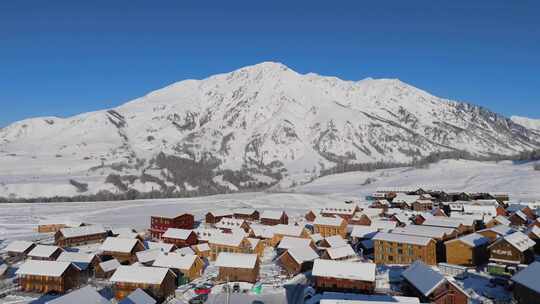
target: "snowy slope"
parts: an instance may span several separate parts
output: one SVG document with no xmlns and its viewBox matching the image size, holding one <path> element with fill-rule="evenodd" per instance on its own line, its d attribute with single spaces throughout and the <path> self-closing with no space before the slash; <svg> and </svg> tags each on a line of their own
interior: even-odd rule
<svg viewBox="0 0 540 304">
<path fill-rule="evenodd" d="M 540 119 L 533 119 L 524 117 L 516 116 L 512 116 L 511 119 L 513 121 L 516 123 L 521 125 L 529 129 L 538 131 L 539 133 L 540 131 Z"/>
<path fill-rule="evenodd" d="M 31 197 L 61 195 L 91 194 L 103 190 L 125 192 L 131 188 L 145 193 L 151 190 L 208 193 L 213 193 L 269 186 L 281 181 L 284 185 L 308 181 L 318 176 L 321 169 L 333 167 L 338 163 L 407 162 L 437 151 L 463 150 L 477 155 L 502 154 L 508 155 L 540 147 L 540 133 L 480 107 L 439 98 L 395 79 L 366 79 L 354 82 L 311 74 L 302 75 L 278 63 L 266 62 L 202 80 L 181 81 L 113 109 L 83 114 L 68 118 L 45 117 L 20 121 L 0 130 L 0 196 Z M 69 183 L 70 179 L 85 186 L 80 188 Z M 106 181 L 110 174 L 117 174 L 118 178 Z"/>
</svg>

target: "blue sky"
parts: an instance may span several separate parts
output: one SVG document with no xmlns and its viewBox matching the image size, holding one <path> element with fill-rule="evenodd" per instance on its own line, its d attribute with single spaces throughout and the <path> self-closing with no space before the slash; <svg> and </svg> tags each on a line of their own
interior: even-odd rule
<svg viewBox="0 0 540 304">
<path fill-rule="evenodd" d="M 313 72 L 353 80 L 369 77 L 397 78 L 442 97 L 473 102 L 507 115 L 516 114 L 540 118 L 540 1 L 532 0 L 514 1 L 296 1 L 99 1 L 21 1 L 0 1 L 0 127 L 27 117 L 56 115 L 61 117 L 114 106 L 176 81 L 188 78 L 200 78 L 264 61 L 279 61 L 300 72 Z"/>
</svg>

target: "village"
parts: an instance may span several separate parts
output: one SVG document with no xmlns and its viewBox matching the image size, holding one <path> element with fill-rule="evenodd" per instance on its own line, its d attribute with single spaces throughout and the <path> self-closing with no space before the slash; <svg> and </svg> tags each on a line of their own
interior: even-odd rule
<svg viewBox="0 0 540 304">
<path fill-rule="evenodd" d="M 177 303 L 321 303 L 325 304 L 438 303 L 540 303 L 540 282 L 536 273 L 540 271 L 540 210 L 534 202 L 513 202 L 507 193 L 452 193 L 437 189 L 381 188 L 367 197 L 327 205 L 321 208 L 305 210 L 303 216 L 291 216 L 286 210 L 243 208 L 209 210 L 201 219 L 188 212 L 148 214 L 150 226 L 143 230 L 126 227 L 107 227 L 101 224 L 62 219 L 46 219 L 35 225 L 35 240 L 11 240 L 0 247 L 0 303 L 65 304 L 115 303 L 126 304 Z"/>
</svg>

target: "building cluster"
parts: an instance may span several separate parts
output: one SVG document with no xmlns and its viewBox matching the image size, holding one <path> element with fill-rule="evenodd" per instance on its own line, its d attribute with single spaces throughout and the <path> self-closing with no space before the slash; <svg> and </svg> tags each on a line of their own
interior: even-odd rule
<svg viewBox="0 0 540 304">
<path fill-rule="evenodd" d="M 52 291 L 62 293 L 70 291 L 93 293 L 89 288 L 76 289 L 92 278 L 104 280 L 111 284 L 116 300 L 121 301 L 142 293 L 161 303 L 174 297 L 176 288 L 200 277 L 210 263 L 219 270 L 213 283 L 242 282 L 257 283 L 261 276 L 261 262 L 267 248 L 276 253 L 275 261 L 286 275 L 291 276 L 310 271 L 312 275 L 312 284 L 317 292 L 372 295 L 381 294 L 376 285 L 377 267 L 383 265 L 404 265 L 408 268 L 401 274 L 401 295 L 418 298 L 422 302 L 451 303 L 467 303 L 470 296 L 456 280 L 442 274 L 435 266 L 457 269 L 484 267 L 493 275 L 513 276 L 514 298 L 523 303 L 540 295 L 537 280 L 531 279 L 538 264 L 533 263 L 540 250 L 540 221 L 535 210 L 526 204 L 511 204 L 507 195 L 482 193 L 449 193 L 419 189 L 383 189 L 370 196 L 368 203 L 343 202 L 308 211 L 302 219 L 292 219 L 284 210 L 258 210 L 246 208 L 210 211 L 197 221 L 192 214 L 164 215 L 151 215 L 149 231 L 142 233 L 127 228 L 113 229 L 81 223 L 46 223 L 38 231 L 54 233 L 54 244 L 41 244 L 25 241 L 14 241 L 5 248 L 9 261 L 21 263 L 16 272 L 21 291 L 46 293 Z M 97 245 L 98 251 L 91 253 L 73 252 L 72 247 Z"/>
</svg>

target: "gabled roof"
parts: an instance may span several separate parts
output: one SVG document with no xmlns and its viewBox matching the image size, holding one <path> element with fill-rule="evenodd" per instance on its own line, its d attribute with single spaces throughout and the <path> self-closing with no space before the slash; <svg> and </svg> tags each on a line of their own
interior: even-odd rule
<svg viewBox="0 0 540 304">
<path fill-rule="evenodd" d="M 353 225 L 352 228 L 351 235 L 352 237 L 363 238 L 370 238 L 375 235 L 378 231 L 378 229 L 374 227 L 361 225 Z"/>
<path fill-rule="evenodd" d="M 151 267 L 131 266 L 126 266 L 120 265 L 116 270 L 110 279 L 111 282 L 139 283 L 148 284 L 161 284 L 169 272 L 168 268 Z"/>
<path fill-rule="evenodd" d="M 371 223 L 370 227 L 377 228 L 375 229 L 382 230 L 389 230 L 395 228 L 397 225 L 397 223 L 393 221 L 385 220 L 372 220 Z"/>
<path fill-rule="evenodd" d="M 257 211 L 258 210 L 256 210 L 252 208 L 237 208 L 239 209 L 234 209 L 233 212 L 235 214 L 247 215 L 251 215 Z"/>
<path fill-rule="evenodd" d="M 91 254 L 75 252 L 69 252 L 63 251 L 57 259 L 57 261 L 62 262 L 69 262 L 75 264 L 76 267 L 80 269 L 86 269 L 86 266 L 92 262 L 92 260 L 94 260 L 96 256 L 95 254 Z"/>
<path fill-rule="evenodd" d="M 509 221 L 506 217 L 505 217 L 501 215 L 494 217 L 494 221 L 495 219 L 499 224 L 507 226 L 511 225 L 510 219 Z"/>
<path fill-rule="evenodd" d="M 168 252 L 172 251 L 173 247 L 174 249 L 174 244 L 172 244 L 160 242 L 145 241 L 144 244 L 147 249 L 160 249 L 161 251 Z"/>
<path fill-rule="evenodd" d="M 421 225 L 430 226 L 446 227 L 451 228 L 458 228 L 462 225 L 461 222 L 454 220 L 449 219 L 451 218 L 432 217 L 428 217 Z"/>
<path fill-rule="evenodd" d="M 376 267 L 374 263 L 351 262 L 318 259 L 315 259 L 312 274 L 313 276 L 355 280 L 371 282 L 375 282 L 375 269 Z"/>
<path fill-rule="evenodd" d="M 413 286 L 421 293 L 426 297 L 445 281 L 444 276 L 437 272 L 432 269 L 421 261 L 417 260 L 412 264 L 406 270 L 402 272 L 401 276 L 406 280 Z"/>
<path fill-rule="evenodd" d="M 226 229 L 235 228 L 239 228 L 246 222 L 244 219 L 226 218 L 222 218 L 219 222 L 215 224 L 215 227 L 218 228 Z"/>
<path fill-rule="evenodd" d="M 486 228 L 479 231 L 478 232 L 488 231 L 492 231 L 501 236 L 507 235 L 512 233 L 516 231 L 512 228 L 505 225 L 498 225 L 490 228 Z"/>
<path fill-rule="evenodd" d="M 12 241 L 4 250 L 4 251 L 18 253 L 22 253 L 27 251 L 30 247 L 34 245 L 34 243 L 27 241 Z"/>
<path fill-rule="evenodd" d="M 60 232 L 64 237 L 69 238 L 79 237 L 83 236 L 99 234 L 105 234 L 106 232 L 102 225 L 91 225 L 89 226 L 83 226 L 71 228 L 64 228 L 60 229 Z"/>
<path fill-rule="evenodd" d="M 149 249 L 142 251 L 137 252 L 136 254 L 137 258 L 137 261 L 141 263 L 148 263 L 154 261 L 159 255 L 163 253 L 163 251 L 159 248 L 155 248 L 153 249 Z"/>
<path fill-rule="evenodd" d="M 208 214 L 210 214 L 214 216 L 215 217 L 227 216 L 231 216 L 233 213 L 232 211 L 224 209 L 221 209 L 217 210 L 213 210 L 208 212 Z"/>
<path fill-rule="evenodd" d="M 130 253 L 137 244 L 139 242 L 141 242 L 137 239 L 131 239 L 115 237 L 108 237 L 103 243 L 100 248 L 102 251 L 113 252 L 126 253 Z"/>
<path fill-rule="evenodd" d="M 536 294 L 540 294 L 540 282 L 539 278 L 540 268 L 540 262 L 534 262 L 528 266 L 524 269 L 520 271 L 511 278 L 511 280 L 529 289 L 534 291 Z"/>
<path fill-rule="evenodd" d="M 347 245 L 340 247 L 333 247 L 326 249 L 328 255 L 332 260 L 345 258 L 348 257 L 352 257 L 356 256 L 356 253 L 352 247 L 348 244 Z"/>
<path fill-rule="evenodd" d="M 340 226 L 344 223 L 344 219 L 340 217 L 333 217 L 319 216 L 314 220 L 313 225 L 333 226 L 339 227 Z"/>
<path fill-rule="evenodd" d="M 45 304 L 71 304 L 75 303 L 80 304 L 110 304 L 111 302 L 100 294 L 94 287 L 90 286 L 84 287 L 71 292 L 58 298 L 45 302 Z"/>
<path fill-rule="evenodd" d="M 183 240 L 187 240 L 192 233 L 194 233 L 194 231 L 193 230 L 185 229 L 172 228 L 168 228 L 166 232 L 162 235 L 162 238 L 167 238 Z"/>
<path fill-rule="evenodd" d="M 121 265 L 118 260 L 114 259 L 113 259 L 103 262 L 100 263 L 99 266 L 104 272 L 109 272 L 114 270 L 121 266 Z"/>
<path fill-rule="evenodd" d="M 155 304 L 157 303 L 155 299 L 139 288 L 138 288 L 121 301 L 120 300 L 119 304 Z"/>
<path fill-rule="evenodd" d="M 186 270 L 190 269 L 198 258 L 198 256 L 194 255 L 184 255 L 177 253 L 166 253 L 168 254 L 161 253 L 156 258 L 152 265 L 156 267 L 160 267 L 171 268 L 175 269 Z"/>
<path fill-rule="evenodd" d="M 22 264 L 16 272 L 17 275 L 32 275 L 41 276 L 60 277 L 69 267 L 72 263 L 66 262 L 49 261 L 35 260 L 28 260 L 23 264 Z"/>
<path fill-rule="evenodd" d="M 280 249 L 288 249 L 296 247 L 309 247 L 313 240 L 309 239 L 301 238 L 286 236 L 284 236 L 280 242 L 277 248 Z"/>
<path fill-rule="evenodd" d="M 513 214 L 517 216 L 520 218 L 525 221 L 529 220 L 528 219 L 527 215 L 520 210 L 517 211 Z"/>
<path fill-rule="evenodd" d="M 393 233 L 378 232 L 371 240 L 378 241 L 384 241 L 400 243 L 418 245 L 425 246 L 429 244 L 433 239 L 428 237 L 415 236 L 411 235 L 405 235 Z"/>
<path fill-rule="evenodd" d="M 299 226 L 291 225 L 280 224 L 273 226 L 269 229 L 272 229 L 274 234 L 278 234 L 286 236 L 297 236 L 295 237 L 301 236 L 301 235 L 304 230 L 304 226 L 298 225 Z"/>
<path fill-rule="evenodd" d="M 333 214 L 337 214 L 350 215 L 354 213 L 356 209 L 357 206 L 354 204 L 341 203 L 337 203 L 335 204 L 327 205 L 321 209 L 321 213 Z"/>
<path fill-rule="evenodd" d="M 536 243 L 523 233 L 519 231 L 518 231 L 511 234 L 507 235 L 502 238 L 500 238 L 491 245 L 490 246 L 490 247 L 504 240 L 521 252 L 523 252 L 535 246 Z"/>
<path fill-rule="evenodd" d="M 48 258 L 52 256 L 56 251 L 60 249 L 60 247 L 47 245 L 36 245 L 28 254 L 28 256 L 33 257 Z"/>
<path fill-rule="evenodd" d="M 193 248 L 200 252 L 209 251 L 211 250 L 208 244 L 209 243 L 201 243 L 203 244 L 199 244 L 192 246 Z"/>
<path fill-rule="evenodd" d="M 260 217 L 262 219 L 270 219 L 279 220 L 285 212 L 283 211 L 277 211 L 269 210 L 265 210 Z"/>
<path fill-rule="evenodd" d="M 348 244 L 346 240 L 345 240 L 339 235 L 333 235 L 335 236 L 330 236 L 325 238 L 325 240 L 331 248 L 332 247 L 342 247 L 347 245 Z"/>
<path fill-rule="evenodd" d="M 540 238 L 540 227 L 533 225 L 527 230 L 527 234 L 529 235 L 531 234 L 537 238 Z"/>
<path fill-rule="evenodd" d="M 476 233 L 472 233 L 458 238 L 453 240 L 448 241 L 445 243 L 449 243 L 459 241 L 471 247 L 476 247 L 481 246 L 487 244 L 490 240 L 480 234 Z"/>
<path fill-rule="evenodd" d="M 208 240 L 209 244 L 223 245 L 235 247 L 239 247 L 246 236 L 238 234 L 232 233 L 233 234 L 218 233 L 220 234 L 215 234 L 211 236 Z"/>
<path fill-rule="evenodd" d="M 236 253 L 220 252 L 217 258 L 215 265 L 219 267 L 238 268 L 248 269 L 252 269 L 255 267 L 257 260 L 257 254 L 252 254 Z"/>
<path fill-rule="evenodd" d="M 183 247 L 178 249 L 177 250 L 176 248 L 175 253 L 183 255 L 195 255 L 195 254 L 194 250 L 190 247 Z"/>
<path fill-rule="evenodd" d="M 405 227 L 400 228 L 396 228 L 391 231 L 393 233 L 418 236 L 434 238 L 441 239 L 456 232 L 456 229 L 452 228 L 434 226 L 414 225 L 410 225 Z"/>
<path fill-rule="evenodd" d="M 307 246 L 305 247 L 294 247 L 287 250 L 287 251 L 292 258 L 299 264 L 317 259 L 319 256 L 311 247 Z"/>
</svg>

